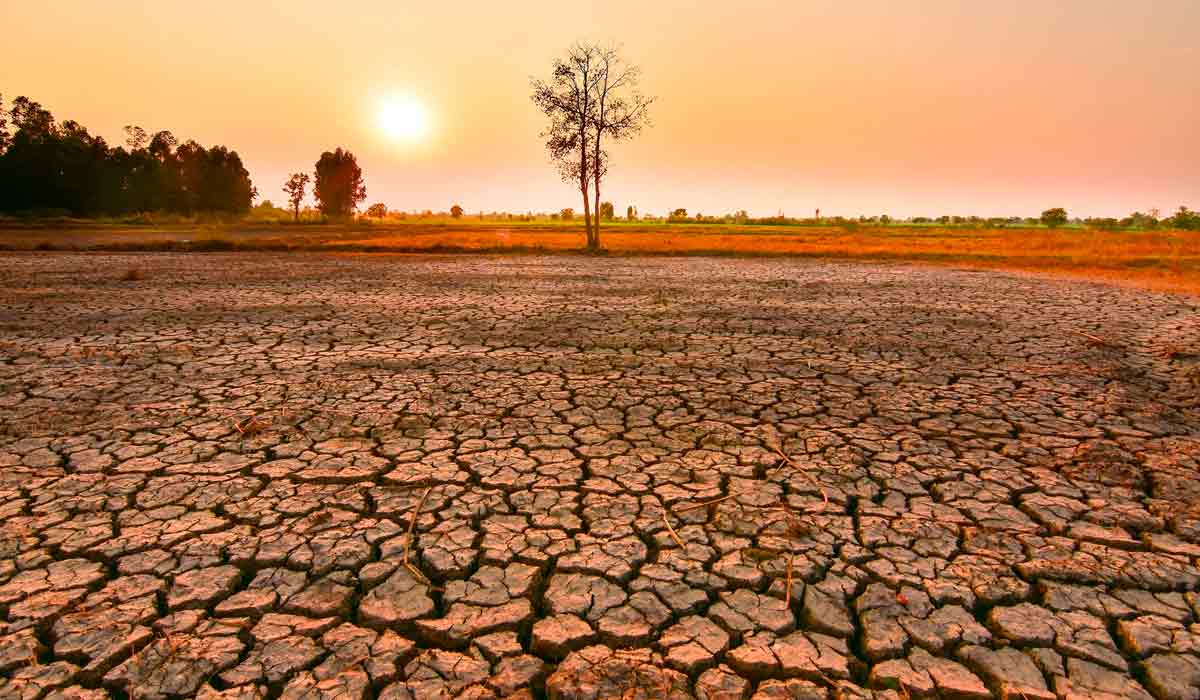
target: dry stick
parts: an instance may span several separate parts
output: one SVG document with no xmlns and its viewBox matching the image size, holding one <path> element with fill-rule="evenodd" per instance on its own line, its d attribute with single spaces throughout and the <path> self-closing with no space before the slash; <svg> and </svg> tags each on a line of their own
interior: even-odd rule
<svg viewBox="0 0 1200 700">
<path fill-rule="evenodd" d="M 704 507 L 714 505 L 733 498 L 737 494 L 730 494 L 707 502 L 703 502 L 689 505 L 682 508 L 673 508 L 669 509 L 674 513 L 677 514 Z"/>
<path fill-rule="evenodd" d="M 793 576 L 793 571 L 794 553 L 790 553 L 789 555 L 786 573 L 785 598 L 785 605 L 790 607 L 792 594 Z"/>
<path fill-rule="evenodd" d="M 1073 332 L 1092 341 L 1097 344 L 1107 346 L 1113 346 L 1113 343 L 1097 336 L 1081 331 L 1072 329 Z"/>
<path fill-rule="evenodd" d="M 669 521 L 665 508 L 662 515 L 662 519 L 668 530 L 671 536 L 682 550 L 687 548 L 676 531 Z"/>
<path fill-rule="evenodd" d="M 403 559 L 403 565 L 419 580 L 429 586 L 430 582 L 426 576 L 409 561 L 410 552 L 417 520 L 423 506 L 434 487 L 429 485 L 418 502 L 411 517 L 408 529 L 406 535 Z"/>
</svg>

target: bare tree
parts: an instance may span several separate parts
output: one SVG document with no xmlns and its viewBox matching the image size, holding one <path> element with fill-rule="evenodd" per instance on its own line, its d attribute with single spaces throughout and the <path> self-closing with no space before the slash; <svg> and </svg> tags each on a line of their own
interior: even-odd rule
<svg viewBox="0 0 1200 700">
<path fill-rule="evenodd" d="M 592 132 L 593 157 L 591 178 L 593 186 L 594 216 L 593 234 L 598 248 L 601 214 L 601 182 L 607 173 L 609 158 L 602 146 L 606 138 L 615 143 L 633 137 L 650 124 L 648 111 L 655 98 L 643 95 L 639 90 L 641 71 L 639 67 L 626 63 L 620 56 L 616 47 L 593 47 L 597 57 L 595 106 L 591 127 Z"/>
<path fill-rule="evenodd" d="M 632 136 L 647 124 L 647 110 L 652 101 L 636 92 L 640 72 L 636 67 L 625 65 L 614 48 L 605 48 L 595 44 L 577 43 L 569 49 L 565 58 L 555 60 L 550 81 L 532 80 L 532 100 L 551 122 L 541 133 L 549 153 L 564 181 L 577 184 L 582 198 L 588 251 L 600 249 L 599 232 L 600 187 L 607 170 L 607 154 L 603 147 L 605 139 L 616 141 Z M 589 184 L 594 196 L 589 198 Z"/>
<path fill-rule="evenodd" d="M 598 241 L 594 239 L 591 225 L 590 208 L 587 192 L 590 168 L 588 142 L 594 109 L 596 50 L 592 47 L 577 43 L 569 49 L 565 59 L 555 59 L 550 81 L 532 80 L 532 101 L 551 121 L 540 134 L 545 140 L 549 154 L 564 181 L 577 184 L 584 203 L 587 246 L 590 251 L 598 247 Z"/>
</svg>

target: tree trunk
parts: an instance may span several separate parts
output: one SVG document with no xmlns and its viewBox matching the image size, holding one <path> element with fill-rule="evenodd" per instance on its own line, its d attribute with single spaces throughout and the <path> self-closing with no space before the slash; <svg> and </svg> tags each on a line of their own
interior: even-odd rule
<svg viewBox="0 0 1200 700">
<path fill-rule="evenodd" d="M 595 251 L 596 241 L 593 232 L 589 205 L 588 188 L 589 171 L 588 166 L 586 129 L 580 128 L 580 182 L 585 220 L 586 246 L 588 251 Z"/>
<path fill-rule="evenodd" d="M 594 189 L 594 227 L 595 249 L 600 249 L 600 222 L 601 218 L 600 203 L 600 175 L 598 169 L 593 179 Z M 593 163 L 600 163 L 596 159 Z"/>
<path fill-rule="evenodd" d="M 585 182 L 582 189 L 582 196 L 584 208 L 585 225 L 587 244 L 587 250 L 591 251 L 595 250 L 596 244 L 596 239 L 593 231 L 592 224 L 587 187 Z"/>
</svg>

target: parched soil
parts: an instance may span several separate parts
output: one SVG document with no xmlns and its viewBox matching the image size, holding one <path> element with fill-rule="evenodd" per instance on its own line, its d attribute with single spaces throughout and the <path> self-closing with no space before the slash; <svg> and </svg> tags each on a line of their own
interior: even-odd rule
<svg viewBox="0 0 1200 700">
<path fill-rule="evenodd" d="M 1196 299 L 1006 274 L 896 265 L 698 258 L 428 257 L 252 254 L 0 255 L 0 698 L 580 698 L 1200 698 L 1200 313 Z"/>
</svg>

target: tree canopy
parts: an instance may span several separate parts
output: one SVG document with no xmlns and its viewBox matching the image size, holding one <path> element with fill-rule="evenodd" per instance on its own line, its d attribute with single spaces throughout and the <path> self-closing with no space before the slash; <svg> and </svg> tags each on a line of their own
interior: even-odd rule
<svg viewBox="0 0 1200 700">
<path fill-rule="evenodd" d="M 331 152 L 325 151 L 315 165 L 314 192 L 320 210 L 324 215 L 336 218 L 349 217 L 366 197 L 366 189 L 361 170 L 353 153 L 340 147 Z"/>
<path fill-rule="evenodd" d="M 1065 209 L 1061 208 L 1052 208 L 1042 212 L 1040 219 L 1043 224 L 1051 228 L 1055 228 L 1063 225 L 1068 222 L 1068 215 Z"/>
</svg>

